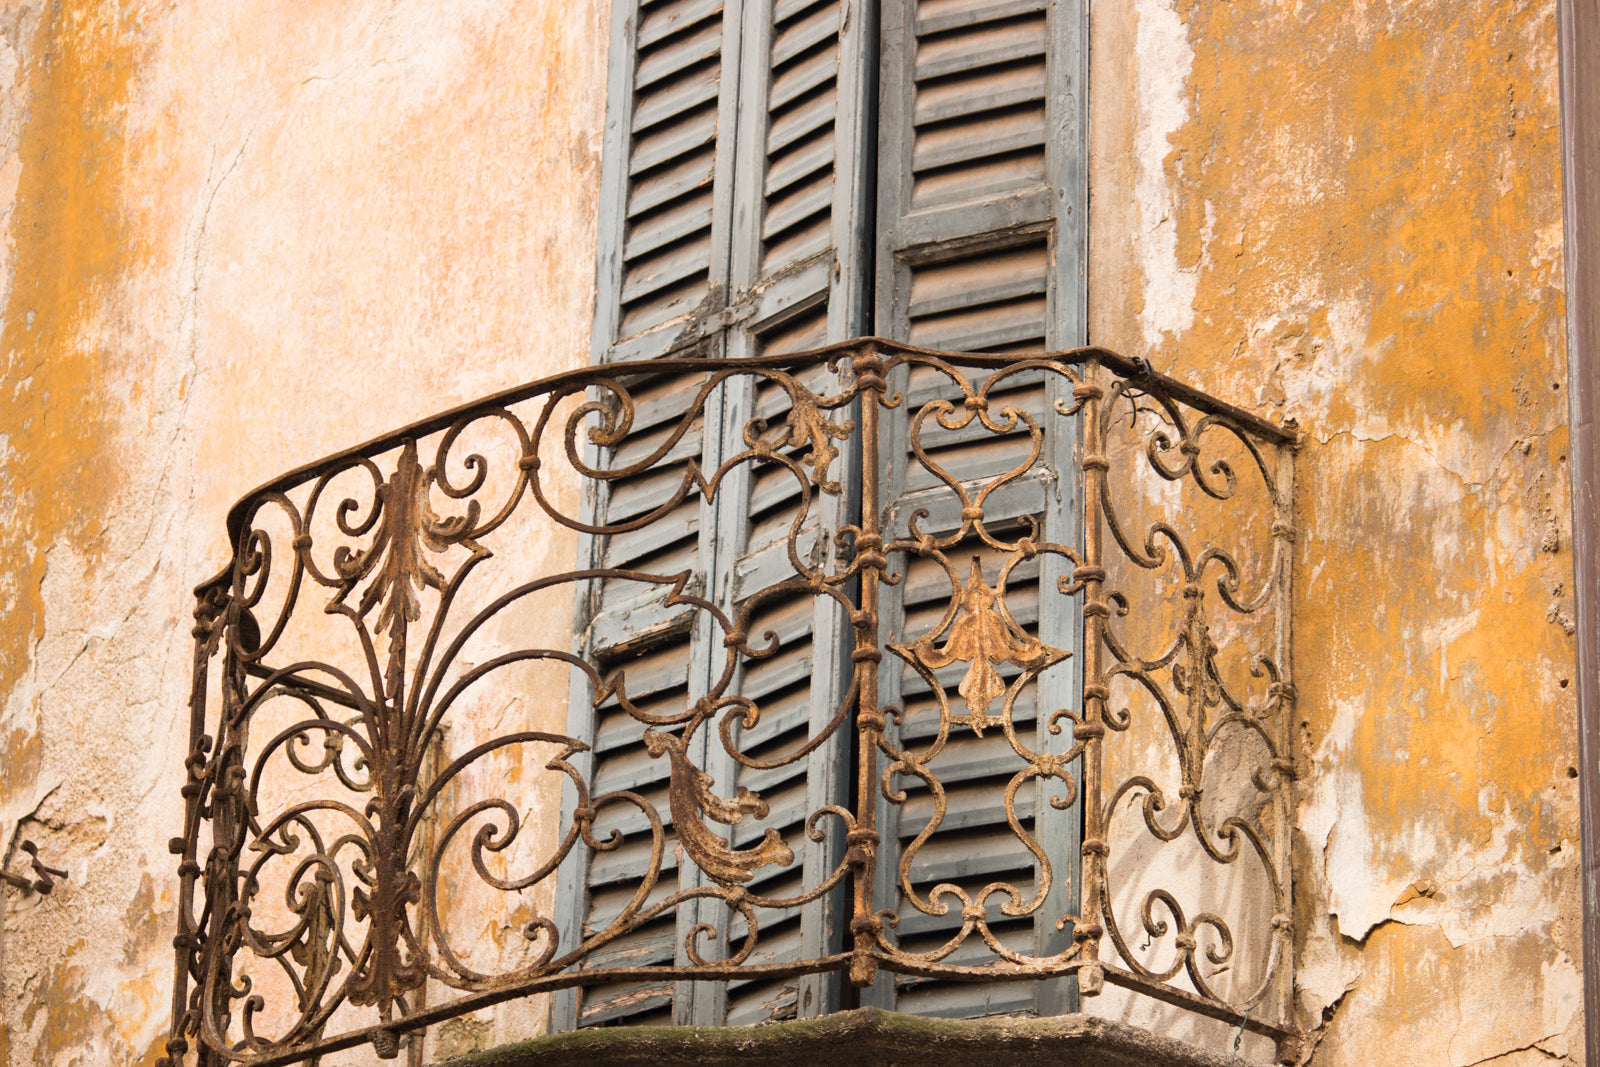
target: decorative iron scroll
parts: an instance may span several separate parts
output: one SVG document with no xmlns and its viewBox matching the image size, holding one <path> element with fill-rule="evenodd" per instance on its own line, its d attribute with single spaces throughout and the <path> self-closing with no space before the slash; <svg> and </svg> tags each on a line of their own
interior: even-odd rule
<svg viewBox="0 0 1600 1067">
<path fill-rule="evenodd" d="M 513 997 L 627 978 L 733 980 L 837 971 L 865 986 L 879 973 L 993 982 L 1072 976 L 1084 997 L 1115 985 L 1271 1038 L 1292 1057 L 1290 554 L 1292 434 L 1099 348 L 1009 357 L 926 351 L 871 337 L 793 356 L 749 361 L 666 359 L 565 373 L 442 415 L 287 474 L 246 497 L 229 513 L 230 565 L 199 590 L 184 833 L 171 841 L 180 869 L 175 1002 L 167 1062 L 281 1064 L 367 1043 L 388 1059 L 409 1032 Z M 736 596 L 712 589 L 703 570 L 602 567 L 538 574 L 539 541 L 555 528 L 618 539 L 713 504 L 744 471 L 793 480 L 782 577 Z M 832 718 L 781 753 L 745 751 L 764 708 L 738 688 L 743 671 L 778 650 L 764 613 L 803 598 L 836 602 L 854 634 L 853 679 Z M 630 696 L 628 671 L 574 646 L 542 647 L 517 641 L 535 605 L 580 602 L 603 584 L 634 591 L 642 626 L 688 626 L 715 651 L 710 685 L 667 710 Z M 1010 834 L 1033 857 L 1034 883 L 968 886 L 918 879 L 919 856 L 950 815 L 939 752 L 985 734 L 1005 737 L 1013 764 L 997 782 Z M 841 861 L 786 896 L 769 895 L 769 874 L 797 868 L 798 835 L 767 824 L 770 797 L 708 769 L 705 752 L 742 774 L 794 763 L 833 743 L 854 763 L 854 801 L 809 812 L 805 836 L 839 835 Z M 576 674 L 582 692 L 634 724 L 646 758 L 670 770 L 665 803 L 630 789 L 599 789 L 588 744 L 538 715 Z M 618 854 L 626 826 L 638 842 L 636 892 L 596 924 L 565 933 L 548 912 L 557 869 Z M 760 954 L 763 916 L 848 891 L 844 950 L 817 958 L 770 960 Z M 739 443 L 711 470 L 686 446 L 719 396 L 740 387 L 779 399 L 724 438 Z M 991 931 L 999 917 L 1042 915 L 1053 883 L 1072 884 L 1074 907 L 1043 916 L 1071 938 L 1059 953 L 1030 955 Z M 950 583 L 943 615 L 893 631 L 879 600 L 920 566 Z M 639 965 L 612 950 L 628 935 L 692 902 L 701 916 L 668 964 Z M 1082 507 L 1069 536 L 998 502 L 1020 486 L 1075 487 Z M 1023 573 L 1037 596 L 1072 604 L 1080 641 L 1055 648 L 1015 614 Z M 1050 854 L 1017 804 L 1025 786 L 1080 821 L 1080 854 Z M 923 679 L 937 701 L 922 741 L 905 741 L 909 709 L 884 703 L 880 674 L 892 664 Z M 579 498 L 660 476 L 649 507 L 606 525 Z M 912 911 L 962 920 L 946 944 L 913 952 L 896 932 Z M 877 813 L 916 797 L 933 809 L 910 842 L 880 838 Z M 486 898 L 516 936 L 491 952 L 464 914 Z M 643 435 L 640 390 L 665 380 L 685 382 Z M 855 499 L 860 521 L 819 529 L 822 498 Z M 977 476 L 950 457 L 998 443 L 1005 461 Z M 896 464 L 920 478 L 917 499 L 891 500 Z M 1040 680 L 1075 659 L 1078 691 Z M 1037 727 L 1017 728 L 1018 700 L 1032 701 Z"/>
</svg>

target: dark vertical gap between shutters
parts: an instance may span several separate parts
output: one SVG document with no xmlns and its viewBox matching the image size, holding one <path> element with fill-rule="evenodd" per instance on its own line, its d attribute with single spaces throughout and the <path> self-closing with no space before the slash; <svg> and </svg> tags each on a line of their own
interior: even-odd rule
<svg viewBox="0 0 1600 1067">
<path fill-rule="evenodd" d="M 1066 0 L 884 0 L 882 65 L 877 303 L 877 331 L 921 346 L 965 351 L 1018 352 L 1085 344 L 1082 277 L 1084 201 L 1081 120 L 1074 117 L 1083 98 L 1082 4 Z M 1008 827 L 1000 796 L 1019 765 L 1002 734 L 956 727 L 933 767 L 948 790 L 946 819 L 911 862 L 910 881 L 923 898 L 938 882 L 953 882 L 975 895 L 987 883 L 1006 880 L 1028 893 L 1036 884 L 1035 860 Z M 1081 815 L 1076 805 L 1059 812 L 1048 801 L 1064 792 L 1058 783 L 1018 793 L 1017 816 L 1051 856 L 1055 887 L 1038 915 L 1008 920 L 991 900 L 988 921 L 996 936 L 1023 954 L 1052 954 L 1071 945 L 1071 929 L 1057 931 L 1054 921 L 1075 902 Z M 887 415 L 887 535 L 905 535 L 913 511 L 928 508 L 923 530 L 945 536 L 960 528 L 959 501 L 912 456 L 908 420 L 922 402 L 950 394 L 951 384 L 921 370 L 890 382 L 909 402 Z M 1055 1014 L 1077 1009 L 1072 981 L 970 984 L 880 976 L 862 1002 L 919 1015 Z M 932 951 L 961 929 L 960 914 L 926 915 L 901 896 L 897 854 L 930 822 L 933 799 L 921 782 L 903 775 L 894 784 L 907 792 L 903 805 L 877 801 L 885 854 L 876 882 L 877 906 L 900 914 L 892 935 L 909 951 Z M 1069 702 L 1081 654 L 1075 603 L 1054 592 L 1062 564 L 1046 556 L 1013 570 L 1006 603 L 1024 628 L 1047 644 L 1074 651 L 1074 658 L 1044 674 L 1036 688 L 1053 710 Z M 960 573 L 952 577 L 934 560 L 897 554 L 890 566 L 905 578 L 886 592 L 882 622 L 886 640 L 913 640 L 936 625 L 972 558 L 993 584 L 1000 562 L 976 537 L 946 552 Z M 1077 545 L 1077 473 L 1069 439 L 1045 457 L 1050 475 L 1013 484 L 986 502 L 986 524 L 998 537 L 1016 536 L 1030 515 L 1048 540 Z M 1026 434 L 998 435 L 970 426 L 965 431 L 924 430 L 923 447 L 960 482 L 980 482 L 1007 470 L 1027 454 Z M 883 703 L 905 711 L 894 730 L 902 747 L 914 747 L 937 731 L 939 704 L 917 673 L 885 659 Z M 1037 377 L 1013 379 L 991 403 L 1015 405 L 1045 423 L 1062 391 L 1059 383 Z M 1034 694 L 1025 690 L 1014 719 L 1039 744 L 1061 751 L 1071 740 L 1042 731 Z M 992 957 L 975 934 L 949 960 L 962 964 Z M 962 671 L 953 667 L 937 677 L 952 696 Z"/>
</svg>

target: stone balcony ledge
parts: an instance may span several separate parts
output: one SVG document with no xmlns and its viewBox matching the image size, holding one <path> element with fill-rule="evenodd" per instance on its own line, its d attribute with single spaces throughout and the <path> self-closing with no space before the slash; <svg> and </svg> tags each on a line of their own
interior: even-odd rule
<svg viewBox="0 0 1600 1067">
<path fill-rule="evenodd" d="M 862 1008 L 818 1018 L 747 1027 L 607 1027 L 555 1034 L 441 1061 L 438 1067 L 631 1067 L 773 1067 L 820 1064 L 838 1067 L 966 1067 L 986 1063 L 1026 1067 L 1254 1067 L 1247 1061 L 1103 1018 L 1078 1013 L 1046 1018 L 954 1020 L 922 1018 L 871 1008 Z"/>
</svg>

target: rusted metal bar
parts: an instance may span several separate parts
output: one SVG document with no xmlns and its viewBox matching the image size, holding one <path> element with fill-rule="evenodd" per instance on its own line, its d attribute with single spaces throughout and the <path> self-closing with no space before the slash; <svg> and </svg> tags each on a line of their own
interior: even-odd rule
<svg viewBox="0 0 1600 1067">
<path fill-rule="evenodd" d="M 67 871 L 49 867 L 39 858 L 37 846 L 32 841 L 22 840 L 17 847 L 29 856 L 32 879 L 16 875 L 8 871 L 0 870 L 0 880 L 21 890 L 46 895 L 52 892 L 58 879 L 65 879 L 68 875 Z"/>
<path fill-rule="evenodd" d="M 1192 1013 L 1240 1027 L 1247 1032 L 1270 1038 L 1285 1050 L 1299 1040 L 1300 1035 L 1294 1029 L 1253 1017 L 1246 1017 L 1215 1002 L 1169 984 L 1151 981 L 1133 972 L 1113 966 L 1105 966 L 1105 978 L 1108 983 L 1132 990 L 1150 998 L 1181 1008 Z M 1283 1059 L 1280 1053 L 1279 1062 L 1295 1062 Z"/>
<path fill-rule="evenodd" d="M 1103 394 L 1097 357 L 1086 364 L 1084 379 L 1077 391 L 1082 403 L 1079 414 L 1084 507 L 1083 532 L 1083 568 L 1076 578 L 1081 581 L 1084 620 L 1083 721 L 1076 729 L 1083 736 L 1084 750 L 1082 874 L 1083 896 L 1080 906 L 1082 921 L 1075 935 L 1081 942 L 1085 964 L 1078 977 L 1080 995 L 1097 996 L 1103 987 L 1104 969 L 1100 961 L 1100 944 L 1103 933 L 1102 898 L 1108 849 L 1105 841 L 1103 744 L 1107 701 L 1110 695 L 1104 679 L 1105 630 L 1110 608 L 1104 596 L 1105 579 L 1101 505 L 1109 463 L 1105 453 L 1103 422 Z"/>
<path fill-rule="evenodd" d="M 1294 544 L 1298 533 L 1295 518 L 1295 445 L 1280 448 L 1276 468 L 1278 494 L 1274 502 L 1273 536 L 1276 571 L 1274 657 L 1282 672 L 1274 686 L 1276 698 L 1276 739 L 1279 757 L 1268 772 L 1276 775 L 1280 786 L 1276 798 L 1276 817 L 1282 827 L 1292 826 L 1297 805 L 1293 782 L 1298 778 L 1296 689 L 1294 683 L 1293 610 Z M 1291 1022 L 1294 1018 L 1295 937 L 1293 919 L 1292 834 L 1285 832 L 1274 836 L 1274 861 L 1283 894 L 1282 906 L 1272 919 L 1275 950 L 1282 959 L 1276 999 L 1276 1017 Z M 1298 1056 L 1298 1045 L 1280 1038 L 1280 1054 Z"/>
<path fill-rule="evenodd" d="M 879 624 L 879 586 L 885 566 L 881 520 L 880 480 L 882 473 L 879 433 L 880 409 L 886 388 L 884 364 L 876 342 L 869 340 L 856 350 L 854 369 L 861 413 L 862 447 L 861 528 L 854 548 L 860 572 L 860 603 L 852 621 L 857 639 L 853 658 L 858 667 L 856 819 L 847 834 L 846 862 L 852 867 L 854 888 L 850 924 L 853 946 L 849 977 L 855 987 L 871 985 L 877 973 L 877 951 L 883 923 L 875 911 L 873 887 L 879 841 L 876 825 L 877 751 L 886 722 L 877 701 L 879 665 L 882 659 Z"/>
<path fill-rule="evenodd" d="M 399 438 L 419 439 L 442 431 L 475 411 L 510 405 L 592 380 L 596 376 L 597 368 L 578 368 L 505 390 L 416 421 L 400 429 L 300 466 L 256 487 L 229 510 L 226 528 L 235 541 L 242 528 L 242 509 L 255 498 L 291 487 L 320 471 L 389 447 Z M 961 354 L 969 366 L 999 370 L 1020 358 L 1046 360 L 1067 365 L 1082 365 L 1093 359 L 1123 377 L 1144 379 L 1154 388 L 1202 412 L 1227 417 L 1243 429 L 1275 445 L 1296 445 L 1298 433 L 1205 393 L 1109 349 L 1087 346 L 1059 351 L 1017 355 Z M 878 352 L 940 357 L 949 354 L 879 337 L 867 337 L 838 343 L 767 360 L 792 372 L 823 365 L 862 344 L 869 344 Z M 664 375 L 695 372 L 729 365 L 724 360 L 678 357 L 648 361 L 651 373 Z M 626 371 L 625 364 L 611 364 L 597 370 Z"/>
</svg>

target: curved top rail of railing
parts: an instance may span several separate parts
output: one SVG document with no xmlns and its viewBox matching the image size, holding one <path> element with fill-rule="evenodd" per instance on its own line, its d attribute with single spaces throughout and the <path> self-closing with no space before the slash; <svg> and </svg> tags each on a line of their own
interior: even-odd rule
<svg viewBox="0 0 1600 1067">
<path fill-rule="evenodd" d="M 1223 416 L 1269 443 L 1297 447 L 1300 438 L 1294 426 L 1275 423 L 1153 369 L 1146 361 L 1093 345 L 1061 350 L 1002 354 L 964 353 L 918 347 L 878 336 L 865 336 L 812 349 L 758 360 L 762 364 L 797 370 L 826 364 L 848 354 L 870 348 L 889 353 L 958 359 L 966 367 L 1000 369 L 1015 362 L 1043 360 L 1079 365 L 1093 360 L 1123 378 L 1136 379 L 1176 401 L 1207 414 Z M 231 543 L 236 541 L 250 506 L 264 494 L 285 491 L 350 458 L 380 454 L 398 447 L 406 438 L 418 438 L 448 428 L 453 422 L 477 409 L 519 402 L 606 374 L 691 372 L 723 369 L 742 361 L 707 357 L 670 357 L 579 367 L 508 388 L 415 421 L 396 430 L 301 465 L 261 484 L 241 497 L 228 509 L 226 524 Z"/>
</svg>

